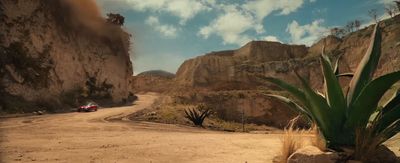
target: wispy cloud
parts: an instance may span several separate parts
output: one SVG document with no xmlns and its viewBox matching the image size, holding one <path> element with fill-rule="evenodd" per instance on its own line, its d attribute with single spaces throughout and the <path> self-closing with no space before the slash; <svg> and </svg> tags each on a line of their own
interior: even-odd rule
<svg viewBox="0 0 400 163">
<path fill-rule="evenodd" d="M 214 9 L 220 11 L 218 16 L 207 25 L 200 28 L 198 35 L 205 39 L 206 39 L 211 35 L 215 35 L 222 38 L 224 44 L 231 44 L 242 45 L 255 38 L 245 33 L 250 32 L 255 32 L 258 34 L 263 34 L 265 31 L 263 24 L 263 19 L 275 11 L 277 11 L 279 15 L 287 15 L 298 10 L 305 2 L 304 0 L 255 0 L 253 1 L 247 1 L 243 4 L 214 4 Z"/>
<path fill-rule="evenodd" d="M 96 0 L 103 6 L 107 6 L 107 8 L 117 10 L 127 10 L 144 11 L 148 11 L 154 14 L 161 13 L 167 13 L 180 18 L 180 24 L 185 24 L 189 20 L 196 16 L 199 12 L 210 10 L 210 2 L 206 1 L 192 0 Z"/>
<path fill-rule="evenodd" d="M 162 24 L 160 23 L 158 18 L 153 16 L 149 16 L 145 22 L 145 23 L 150 26 L 155 30 L 162 34 L 164 36 L 169 38 L 173 38 L 177 36 L 177 28 L 175 26 L 171 25 Z"/>
<path fill-rule="evenodd" d="M 270 35 L 266 36 L 262 38 L 261 39 L 261 40 L 268 41 L 277 42 L 281 42 L 281 43 L 283 42 L 279 40 L 276 36 L 275 36 Z"/>
<path fill-rule="evenodd" d="M 319 39 L 329 34 L 329 28 L 323 25 L 324 21 L 323 19 L 318 19 L 309 24 L 301 25 L 298 22 L 294 20 L 292 22 L 288 24 L 286 31 L 290 33 L 291 39 L 291 43 L 298 44 L 304 44 L 309 46 Z"/>
<path fill-rule="evenodd" d="M 235 5 L 225 5 L 223 14 L 219 15 L 218 17 L 211 21 L 209 25 L 200 28 L 198 35 L 204 37 L 202 38 L 207 39 L 210 35 L 214 35 L 218 36 L 222 38 L 224 44 L 233 44 L 242 45 L 251 40 L 249 36 L 243 33 L 250 30 L 254 30 L 258 33 L 262 33 L 264 32 L 262 24 L 257 22 L 251 14 L 239 8 Z"/>
</svg>

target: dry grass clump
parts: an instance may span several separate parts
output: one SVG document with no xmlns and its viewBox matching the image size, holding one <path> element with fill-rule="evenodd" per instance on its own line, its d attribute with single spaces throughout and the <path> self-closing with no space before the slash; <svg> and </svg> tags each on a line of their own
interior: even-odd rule
<svg viewBox="0 0 400 163">
<path fill-rule="evenodd" d="M 300 148 L 311 145 L 316 147 L 320 149 L 321 151 L 325 151 L 326 149 L 326 143 L 322 136 L 318 130 L 316 125 L 313 125 L 313 127 L 309 129 L 296 129 L 294 128 L 294 124 L 298 121 L 299 117 L 299 116 L 290 121 L 288 125 L 284 130 L 284 134 L 282 140 L 282 144 L 280 162 L 285 163 L 286 163 L 289 157 Z"/>
<path fill-rule="evenodd" d="M 303 140 L 303 136 L 306 132 L 306 130 L 304 130 L 294 129 L 294 124 L 298 121 L 299 117 L 299 116 L 290 121 L 288 125 L 284 130 L 284 134 L 282 140 L 281 157 L 280 162 L 285 163 L 286 163 L 288 158 L 296 151 L 304 146 L 305 144 Z"/>
<path fill-rule="evenodd" d="M 324 138 L 323 137 L 315 124 L 308 130 L 312 133 L 313 136 L 311 140 L 311 145 L 316 147 L 320 149 L 322 151 L 326 151 L 327 149 L 326 142 Z"/>
</svg>

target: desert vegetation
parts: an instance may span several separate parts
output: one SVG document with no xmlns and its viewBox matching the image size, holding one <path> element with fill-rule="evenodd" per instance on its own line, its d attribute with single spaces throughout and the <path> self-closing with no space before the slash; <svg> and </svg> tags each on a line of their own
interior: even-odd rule
<svg viewBox="0 0 400 163">
<path fill-rule="evenodd" d="M 322 94 L 313 90 L 306 80 L 296 72 L 295 73 L 302 85 L 302 90 L 279 79 L 267 77 L 266 80 L 277 85 L 281 88 L 291 93 L 295 97 L 296 101 L 277 95 L 271 95 L 287 104 L 316 124 L 321 133 L 326 141 L 328 147 L 342 152 L 345 148 L 350 148 L 354 150 L 353 159 L 365 161 L 372 152 L 376 149 L 384 142 L 392 137 L 400 131 L 400 111 L 398 107 L 400 104 L 400 96 L 397 95 L 392 98 L 381 108 L 378 104 L 385 92 L 400 79 L 400 71 L 390 73 L 373 79 L 373 75 L 378 64 L 380 55 L 381 37 L 380 26 L 377 24 L 372 35 L 370 45 L 366 53 L 357 68 L 345 94 L 337 79 L 341 76 L 336 74 L 337 64 L 333 65 L 327 55 L 325 55 L 323 49 L 320 59 L 324 80 L 324 93 Z"/>
<path fill-rule="evenodd" d="M 211 109 L 206 107 L 205 105 L 201 104 L 195 107 L 196 108 L 191 108 L 185 109 L 185 118 L 187 118 L 189 120 L 196 126 L 202 127 L 203 125 L 204 120 L 212 113 Z"/>
</svg>

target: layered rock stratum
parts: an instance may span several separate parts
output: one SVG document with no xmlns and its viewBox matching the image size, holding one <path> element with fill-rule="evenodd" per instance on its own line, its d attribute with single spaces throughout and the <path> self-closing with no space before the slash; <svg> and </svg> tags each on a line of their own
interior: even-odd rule
<svg viewBox="0 0 400 163">
<path fill-rule="evenodd" d="M 340 73 L 354 72 L 357 66 L 368 48 L 373 29 L 372 25 L 351 33 L 342 38 L 338 38 L 334 36 L 329 36 L 320 40 L 310 47 L 302 45 L 286 45 L 278 42 L 258 41 L 253 41 L 236 50 L 231 50 L 218 52 L 214 52 L 193 58 L 185 61 L 179 68 L 176 75 L 176 84 L 179 85 L 178 92 L 185 92 L 185 95 L 177 94 L 176 97 L 178 103 L 206 103 L 216 110 L 219 116 L 227 120 L 232 120 L 240 122 L 243 114 L 249 123 L 259 123 L 282 127 L 292 118 L 297 114 L 295 113 L 277 101 L 264 96 L 262 92 L 271 92 L 281 94 L 285 93 L 278 88 L 260 79 L 256 76 L 268 76 L 278 78 L 290 83 L 300 86 L 300 84 L 293 72 L 296 71 L 307 80 L 309 81 L 313 88 L 322 91 L 323 81 L 323 77 L 320 68 L 319 57 L 324 46 L 325 46 L 325 53 L 329 55 L 333 60 L 339 59 L 339 69 Z M 379 22 L 382 29 L 381 58 L 375 76 L 380 76 L 387 73 L 400 70 L 400 16 Z M 350 78 L 341 78 L 340 81 L 344 85 L 349 82 Z M 184 87 L 191 87 L 194 91 L 190 92 L 181 90 L 190 90 Z M 243 94 L 241 97 L 237 94 Z"/>
<path fill-rule="evenodd" d="M 354 72 L 356 67 L 363 56 L 369 44 L 373 26 L 370 26 L 349 34 L 343 38 L 338 38 L 334 36 L 329 36 L 319 41 L 310 47 L 302 45 L 286 45 L 278 42 L 258 41 L 253 41 L 236 50 L 214 52 L 191 59 L 185 61 L 178 69 L 176 79 L 179 84 L 197 87 L 203 87 L 220 86 L 234 84 L 235 89 L 239 89 L 243 86 L 250 88 L 257 88 L 255 87 L 264 84 L 254 77 L 256 74 L 267 76 L 273 76 L 287 81 L 296 84 L 297 80 L 291 72 L 294 70 L 301 72 L 305 78 L 309 79 L 315 88 L 319 88 L 322 84 L 318 58 L 321 53 L 322 48 L 325 44 L 325 52 L 333 58 L 337 58 L 341 54 L 340 62 L 340 71 L 345 72 Z M 382 32 L 382 53 L 380 63 L 376 75 L 381 75 L 390 71 L 399 70 L 400 66 L 399 52 L 400 46 L 400 17 L 398 17 L 381 22 Z"/>
<path fill-rule="evenodd" d="M 109 23 L 103 18 L 94 1 L 68 0 L 0 0 L 0 96 L 0 110 L 8 112 L 20 112 L 41 107 L 48 109 L 58 109 L 78 105 L 84 99 L 103 101 L 114 104 L 126 102 L 130 94 L 128 89 L 132 72 L 132 67 L 128 51 L 130 34 L 124 31 L 121 26 Z"/>
</svg>

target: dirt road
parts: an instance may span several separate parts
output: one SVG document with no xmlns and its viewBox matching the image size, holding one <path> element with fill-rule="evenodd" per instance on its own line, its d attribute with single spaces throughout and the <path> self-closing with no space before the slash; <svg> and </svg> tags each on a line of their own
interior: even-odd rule
<svg viewBox="0 0 400 163">
<path fill-rule="evenodd" d="M 157 96 L 153 94 L 139 95 L 139 101 L 133 106 L 104 109 L 89 113 L 72 113 L 15 118 L 4 119 L 0 121 L 0 162 L 107 162 L 152 163 L 165 162 L 196 162 L 200 163 L 209 162 L 232 162 L 243 163 L 270 162 L 280 145 L 279 136 L 274 135 L 217 132 L 188 127 L 182 127 L 173 125 L 119 121 L 110 121 L 110 119 L 122 117 L 149 106 Z"/>
<path fill-rule="evenodd" d="M 130 163 L 187 162 L 195 162 L 200 163 L 209 162 L 216 163 L 220 162 L 243 163 L 271 162 L 273 158 L 279 150 L 281 134 L 257 134 L 233 133 L 210 131 L 194 128 L 162 124 L 133 122 L 123 119 L 126 115 L 147 107 L 158 97 L 154 94 L 139 95 L 139 99 L 134 106 L 102 109 L 96 112 L 86 113 L 69 113 L 4 119 L 0 120 L 0 162 L 66 162 L 70 163 L 87 162 L 126 162 Z M 391 148 L 398 153 L 399 137 L 388 143 L 397 147 Z M 117 122 L 111 119 L 122 119 Z"/>
</svg>

